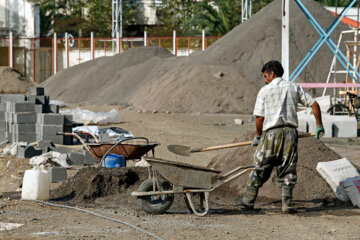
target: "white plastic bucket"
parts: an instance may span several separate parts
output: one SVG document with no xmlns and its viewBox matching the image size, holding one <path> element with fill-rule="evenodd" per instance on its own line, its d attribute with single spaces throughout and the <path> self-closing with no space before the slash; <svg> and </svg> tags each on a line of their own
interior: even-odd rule
<svg viewBox="0 0 360 240">
<path fill-rule="evenodd" d="M 41 200 L 45 201 L 49 199 L 50 179 L 50 173 L 43 167 L 45 166 L 41 166 L 39 167 L 34 167 L 34 168 L 30 170 L 26 170 L 24 175 L 22 187 L 22 192 L 21 199 Z"/>
</svg>

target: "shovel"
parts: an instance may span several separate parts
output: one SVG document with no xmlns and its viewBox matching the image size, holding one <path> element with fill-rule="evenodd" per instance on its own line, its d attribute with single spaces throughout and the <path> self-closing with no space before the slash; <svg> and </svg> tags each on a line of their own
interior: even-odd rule
<svg viewBox="0 0 360 240">
<path fill-rule="evenodd" d="M 229 144 L 213 146 L 200 148 L 192 148 L 187 146 L 179 145 L 169 145 L 167 148 L 169 151 L 175 154 L 183 156 L 189 156 L 193 153 L 209 151 L 223 149 L 236 147 L 250 145 L 252 144 L 252 141 L 247 141 L 249 142 L 242 142 Z M 315 136 L 315 133 L 312 133 L 308 134 L 304 134 L 299 136 L 299 138 L 309 137 L 311 136 Z"/>
</svg>

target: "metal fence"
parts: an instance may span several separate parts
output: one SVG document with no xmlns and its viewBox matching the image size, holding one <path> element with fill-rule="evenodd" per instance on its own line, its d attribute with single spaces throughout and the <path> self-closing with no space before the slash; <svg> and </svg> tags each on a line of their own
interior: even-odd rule
<svg viewBox="0 0 360 240">
<path fill-rule="evenodd" d="M 0 66 L 9 66 L 14 68 L 21 73 L 28 79 L 35 82 L 42 82 L 59 71 L 96 58 L 107 56 L 112 56 L 116 54 L 120 54 L 132 48 L 147 46 L 156 46 L 163 47 L 167 49 L 176 56 L 187 56 L 196 51 L 203 51 L 221 37 L 184 37 L 152 37 L 112 38 L 96 38 L 92 37 L 88 38 L 57 38 L 55 33 L 54 38 L 12 38 L 12 34 L 7 38 L 0 38 Z"/>
</svg>

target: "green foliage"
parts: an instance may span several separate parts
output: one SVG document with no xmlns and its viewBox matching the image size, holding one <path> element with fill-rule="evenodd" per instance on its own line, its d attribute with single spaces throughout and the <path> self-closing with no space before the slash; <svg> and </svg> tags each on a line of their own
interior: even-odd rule
<svg viewBox="0 0 360 240">
<path fill-rule="evenodd" d="M 350 1 L 351 0 L 316 0 L 316 1 L 321 3 L 322 5 L 327 6 L 331 6 L 346 7 L 347 5 Z M 357 5 L 355 2 L 355 6 Z"/>
<path fill-rule="evenodd" d="M 196 8 L 197 2 L 193 0 L 162 0 L 162 4 L 156 4 L 153 6 L 156 10 L 157 24 L 155 27 L 148 29 L 150 36 L 171 36 L 174 29 L 180 35 L 184 33 L 183 29 L 185 24 L 196 12 Z"/>
<path fill-rule="evenodd" d="M 79 36 L 80 29 L 83 37 L 89 37 L 91 32 L 95 32 L 95 36 L 111 36 L 112 28 L 111 22 L 112 20 L 112 11 L 111 0 L 32 0 L 32 2 L 40 4 L 40 32 L 41 36 L 48 36 L 55 32 L 69 32 L 75 36 Z M 138 13 L 138 5 L 136 4 L 136 0 L 123 0 L 123 30 L 125 36 L 126 30 L 128 26 L 135 23 L 136 16 Z"/>
<path fill-rule="evenodd" d="M 215 0 L 212 2 L 204 1 L 197 4 L 196 7 L 197 12 L 192 19 L 185 23 L 185 27 L 187 30 L 187 34 L 192 35 L 199 35 L 203 28 L 207 35 L 216 36 L 224 35 L 241 22 L 241 5 L 235 0 Z"/>
</svg>

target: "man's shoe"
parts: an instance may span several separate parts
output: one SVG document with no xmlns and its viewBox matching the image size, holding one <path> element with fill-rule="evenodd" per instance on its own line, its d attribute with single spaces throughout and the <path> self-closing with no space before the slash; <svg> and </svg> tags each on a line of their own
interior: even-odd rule
<svg viewBox="0 0 360 240">
<path fill-rule="evenodd" d="M 298 212 L 297 209 L 293 208 L 291 202 L 292 198 L 292 194 L 293 186 L 283 185 L 282 188 L 282 212 L 285 213 L 296 213 Z"/>
<path fill-rule="evenodd" d="M 254 210 L 254 205 L 252 204 L 253 205 L 248 205 L 243 202 L 243 199 L 240 199 L 240 203 L 237 205 L 236 206 L 243 210 Z"/>
</svg>

